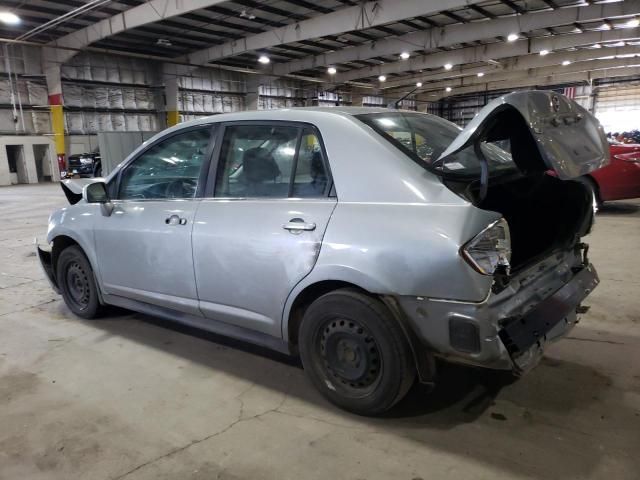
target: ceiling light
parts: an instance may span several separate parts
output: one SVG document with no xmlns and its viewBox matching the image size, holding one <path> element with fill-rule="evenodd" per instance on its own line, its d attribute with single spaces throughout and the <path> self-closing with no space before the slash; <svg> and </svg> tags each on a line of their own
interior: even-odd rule
<svg viewBox="0 0 640 480">
<path fill-rule="evenodd" d="M 386 80 L 386 76 L 382 75 L 381 74 L 378 78 L 379 81 L 381 82 L 385 82 Z"/>
<path fill-rule="evenodd" d="M 451 70 L 453 67 L 453 65 L 449 63 L 448 63 L 444 65 L 444 69 L 447 70 Z"/>
<path fill-rule="evenodd" d="M 172 42 L 168 39 L 162 38 L 158 38 L 156 42 L 156 45 L 166 47 L 170 47 L 172 46 Z"/>
<path fill-rule="evenodd" d="M 564 60 L 562 63 L 563 66 L 566 66 L 571 64 L 571 61 L 567 60 Z"/>
<path fill-rule="evenodd" d="M 328 67 L 327 72 L 328 74 L 333 75 L 337 73 L 337 69 L 334 67 Z"/>
<path fill-rule="evenodd" d="M 400 58 L 404 60 L 408 59 L 410 56 L 411 55 L 407 52 L 403 52 L 400 54 Z"/>
<path fill-rule="evenodd" d="M 8 12 L 0 12 L 0 22 L 10 25 L 17 25 L 21 23 L 21 19 L 16 15 L 14 13 Z"/>
<path fill-rule="evenodd" d="M 508 41 L 511 42 L 518 40 L 519 37 L 518 34 L 514 33 L 512 33 L 508 35 L 507 38 Z"/>
<path fill-rule="evenodd" d="M 630 28 L 634 28 L 640 26 L 640 19 L 636 18 L 631 18 L 626 24 L 627 27 Z"/>
<path fill-rule="evenodd" d="M 269 57 L 265 55 L 261 55 L 258 59 L 258 62 L 265 65 L 270 63 L 270 59 Z"/>
<path fill-rule="evenodd" d="M 452 88 L 450 87 L 446 87 L 446 92 L 451 92 L 452 90 Z"/>
<path fill-rule="evenodd" d="M 422 87 L 423 83 L 422 85 L 422 82 L 417 82 L 416 85 L 417 88 Z"/>
<path fill-rule="evenodd" d="M 544 56 L 549 54 L 550 53 L 549 50 L 545 49 L 544 49 L 539 52 L 540 57 L 541 56 Z"/>
<path fill-rule="evenodd" d="M 611 30 L 612 27 L 611 27 L 610 23 L 606 22 L 605 23 L 604 22 L 600 28 L 602 30 Z"/>
<path fill-rule="evenodd" d="M 476 75 L 481 78 L 482 77 L 485 75 L 484 72 L 480 72 Z"/>
<path fill-rule="evenodd" d="M 598 43 L 597 43 L 593 45 L 593 48 L 602 48 L 602 46 Z"/>
</svg>

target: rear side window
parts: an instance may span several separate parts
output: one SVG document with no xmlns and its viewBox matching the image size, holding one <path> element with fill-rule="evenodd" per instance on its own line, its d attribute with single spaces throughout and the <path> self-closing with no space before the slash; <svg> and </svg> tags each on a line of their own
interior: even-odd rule
<svg viewBox="0 0 640 480">
<path fill-rule="evenodd" d="M 319 137 L 312 128 L 292 126 L 264 125 L 234 125 L 226 127 L 221 148 L 215 188 L 215 197 L 256 198 L 321 197 L 326 196 L 329 182 Z"/>
</svg>

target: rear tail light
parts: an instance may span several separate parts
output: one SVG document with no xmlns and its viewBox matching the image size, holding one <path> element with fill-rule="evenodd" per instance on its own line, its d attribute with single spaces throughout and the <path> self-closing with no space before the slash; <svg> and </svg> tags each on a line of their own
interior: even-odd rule
<svg viewBox="0 0 640 480">
<path fill-rule="evenodd" d="M 636 163 L 640 163 L 640 151 L 636 151 L 638 152 L 634 152 L 623 154 L 619 154 L 613 156 L 618 160 L 621 160 Z"/>
<path fill-rule="evenodd" d="M 503 218 L 491 224 L 462 247 L 461 252 L 462 256 L 475 270 L 485 275 L 493 275 L 499 268 L 503 269 L 505 273 L 509 273 L 511 254 L 511 244 L 509 228 L 507 222 Z"/>
</svg>

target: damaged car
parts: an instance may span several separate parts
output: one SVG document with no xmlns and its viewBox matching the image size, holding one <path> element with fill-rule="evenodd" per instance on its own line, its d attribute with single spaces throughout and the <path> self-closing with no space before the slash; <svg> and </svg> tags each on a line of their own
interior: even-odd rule
<svg viewBox="0 0 640 480">
<path fill-rule="evenodd" d="M 38 246 L 39 258 L 50 281 L 74 314 L 87 319 L 98 317 L 109 304 L 193 326 L 300 357 L 311 382 L 327 399 L 346 410 L 365 415 L 381 414 L 398 402 L 415 382 L 433 383 L 437 380 L 436 359 L 522 374 L 536 365 L 548 343 L 567 334 L 587 308 L 582 303 L 599 282 L 584 240 L 594 221 L 592 193 L 577 179 L 608 163 L 609 151 L 603 129 L 590 113 L 566 97 L 550 91 L 515 92 L 490 102 L 464 130 L 434 115 L 381 108 L 330 107 L 230 113 L 191 121 L 161 132 L 131 154 L 105 179 L 68 180 L 62 183 L 70 205 L 51 213 L 46 244 Z"/>
</svg>

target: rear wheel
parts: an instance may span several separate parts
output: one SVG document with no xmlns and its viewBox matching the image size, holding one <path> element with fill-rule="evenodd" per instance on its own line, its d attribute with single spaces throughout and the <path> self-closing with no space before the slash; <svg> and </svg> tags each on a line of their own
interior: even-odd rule
<svg viewBox="0 0 640 480">
<path fill-rule="evenodd" d="M 299 335 L 300 355 L 306 372 L 317 389 L 334 404 L 351 412 L 364 415 L 375 415 L 387 410 L 404 397 L 415 379 L 415 369 L 407 340 L 401 328 L 382 302 L 353 289 L 341 289 L 324 295 L 311 304 L 305 313 Z"/>
<path fill-rule="evenodd" d="M 596 183 L 592 178 L 586 176 L 582 176 L 577 180 L 588 188 L 592 195 L 594 212 L 597 212 L 600 207 L 602 207 L 603 202 L 601 200 L 598 187 Z"/>
<path fill-rule="evenodd" d="M 58 285 L 62 293 L 64 301 L 71 311 L 78 316 L 87 319 L 96 318 L 102 313 L 103 307 L 100 305 L 97 288 L 93 271 L 88 260 L 80 247 L 74 245 L 66 248 L 60 254 L 57 261 L 56 275 Z"/>
</svg>

